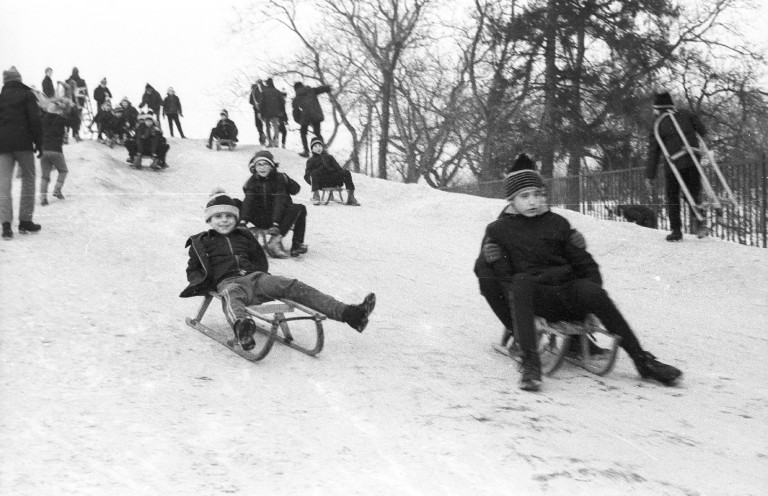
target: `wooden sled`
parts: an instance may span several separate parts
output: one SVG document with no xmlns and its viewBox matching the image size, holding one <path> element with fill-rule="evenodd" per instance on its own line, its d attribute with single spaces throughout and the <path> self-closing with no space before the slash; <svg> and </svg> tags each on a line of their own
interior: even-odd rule
<svg viewBox="0 0 768 496">
<path fill-rule="evenodd" d="M 243 350 L 231 329 L 227 325 L 226 336 L 202 324 L 201 320 L 214 297 L 220 299 L 219 294 L 213 291 L 206 295 L 195 317 L 186 319 L 187 324 L 223 345 L 242 357 L 254 362 L 261 360 L 270 352 L 275 341 L 310 356 L 315 356 L 322 351 L 324 344 L 324 334 L 322 321 L 326 319 L 325 315 L 291 300 L 283 299 L 251 306 L 246 309 L 256 326 L 256 329 L 265 339 L 258 339 L 256 348 L 249 351 Z M 290 321 L 310 320 L 314 322 L 314 340 L 302 340 L 296 339 L 289 326 Z"/>
<path fill-rule="evenodd" d="M 225 139 L 219 139 L 221 140 L 216 140 L 216 150 L 219 151 L 223 148 L 221 147 L 227 147 L 231 152 L 235 149 L 237 142 L 233 140 Z"/>
<path fill-rule="evenodd" d="M 594 315 L 589 314 L 585 320 L 580 322 L 562 321 L 551 323 L 541 317 L 536 317 L 536 329 L 538 336 L 538 347 L 542 368 L 542 374 L 550 376 L 557 370 L 564 360 L 569 362 L 597 375 L 605 375 L 612 369 L 618 354 L 619 337 L 609 333 Z M 500 344 L 493 344 L 494 350 L 519 362 L 521 360 L 520 351 L 509 331 L 505 329 Z M 571 342 L 574 338 L 579 339 L 580 349 L 578 353 L 574 354 L 569 353 Z M 601 348 L 602 352 L 595 354 L 591 353 L 597 347 Z"/>
<path fill-rule="evenodd" d="M 339 187 L 327 187 L 321 189 L 321 196 L 320 203 L 324 205 L 328 205 L 330 201 L 335 201 L 335 202 L 344 204 L 346 203 L 343 198 L 342 194 L 346 191 L 343 187 L 337 186 Z M 338 195 L 338 200 L 337 198 L 333 195 Z"/>
</svg>

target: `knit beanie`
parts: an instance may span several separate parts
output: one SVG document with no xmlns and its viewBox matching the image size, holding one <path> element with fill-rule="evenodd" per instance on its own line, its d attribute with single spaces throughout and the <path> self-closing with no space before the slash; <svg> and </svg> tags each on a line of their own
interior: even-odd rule
<svg viewBox="0 0 768 496">
<path fill-rule="evenodd" d="M 239 219 L 240 209 L 240 202 L 239 201 L 228 196 L 223 188 L 217 187 L 212 190 L 211 195 L 205 209 L 205 221 L 208 222 L 215 214 L 222 213 L 230 213 Z"/>
<path fill-rule="evenodd" d="M 21 83 L 22 81 L 22 76 L 18 71 L 15 66 L 11 66 L 10 69 L 3 71 L 3 84 L 14 81 Z"/>
<path fill-rule="evenodd" d="M 227 119 L 228 117 L 228 111 L 226 109 L 222 109 L 220 113 L 220 115 L 224 115 Z"/>
<path fill-rule="evenodd" d="M 310 151 L 314 146 L 315 144 L 319 144 L 325 148 L 325 147 L 324 143 L 322 139 L 318 137 L 315 137 L 311 140 L 310 145 Z"/>
<path fill-rule="evenodd" d="M 521 154 L 515 161 L 512 167 L 508 172 L 505 178 L 505 197 L 509 202 L 520 191 L 528 187 L 545 188 L 543 180 L 536 170 L 534 162 L 525 154 Z"/>
<path fill-rule="evenodd" d="M 656 93 L 653 106 L 656 109 L 674 108 L 674 104 L 670 94 L 666 92 Z"/>
<path fill-rule="evenodd" d="M 262 150 L 255 153 L 249 163 L 249 170 L 254 174 L 256 173 L 255 164 L 259 161 L 265 161 L 269 163 L 272 168 L 276 168 L 278 164 L 275 163 L 273 154 L 269 151 L 265 150 Z"/>
</svg>

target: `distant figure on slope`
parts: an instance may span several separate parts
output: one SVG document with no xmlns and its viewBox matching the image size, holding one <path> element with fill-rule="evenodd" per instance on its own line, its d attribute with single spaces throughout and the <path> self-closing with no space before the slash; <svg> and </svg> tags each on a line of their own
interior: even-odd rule
<svg viewBox="0 0 768 496">
<path fill-rule="evenodd" d="M 71 127 L 74 139 L 79 142 L 81 139 L 79 135 L 79 132 L 82 120 L 82 109 L 86 102 L 87 95 L 87 85 L 84 79 L 80 78 L 78 67 L 73 67 L 71 75 L 66 81 L 70 88 L 72 95 L 72 100 L 76 105 L 78 116 L 77 122 Z"/>
<path fill-rule="evenodd" d="M 267 259 L 254 233 L 238 224 L 241 202 L 228 196 L 220 189 L 215 189 L 205 207 L 205 220 L 211 229 L 190 237 L 185 245 L 189 248 L 189 259 L 186 271 L 189 284 L 179 296 L 184 297 L 202 296 L 215 289 L 221 296 L 224 313 L 243 349 L 249 350 L 254 348 L 255 323 L 251 319 L 245 307 L 282 298 L 290 299 L 324 314 L 331 319 L 344 322 L 359 332 L 365 330 L 377 298 L 370 292 L 359 305 L 345 304 L 298 280 L 270 274 Z"/>
<path fill-rule="evenodd" d="M 305 181 L 312 186 L 312 203 L 317 206 L 320 202 L 320 189 L 328 187 L 339 187 L 343 185 L 347 190 L 348 198 L 346 204 L 352 206 L 360 206 L 354 194 L 355 188 L 350 171 L 342 168 L 335 159 L 335 158 L 326 151 L 322 139 L 315 137 L 311 142 L 312 156 L 307 160 L 304 177 Z"/>
<path fill-rule="evenodd" d="M 100 82 L 99 86 L 95 88 L 93 93 L 94 99 L 96 103 L 96 110 L 97 114 L 102 111 L 102 107 L 107 100 L 112 98 L 111 92 L 107 86 L 107 79 L 103 78 Z M 101 140 L 103 139 L 103 132 L 101 124 L 97 123 L 98 133 L 98 139 Z M 109 112 L 111 113 L 111 106 L 110 104 Z M 104 120 L 102 117 L 102 121 Z"/>
<path fill-rule="evenodd" d="M 179 98 L 172 87 L 169 87 L 167 91 L 167 95 L 163 102 L 163 113 L 167 118 L 171 137 L 174 137 L 174 122 L 178 130 L 181 138 L 185 138 L 180 122 L 179 117 L 183 117 L 182 107 Z"/>
<path fill-rule="evenodd" d="M 224 140 L 228 140 L 237 143 L 238 129 L 236 125 L 228 116 L 228 111 L 224 109 L 220 113 L 220 118 L 215 127 L 211 131 L 206 147 L 210 149 L 212 148 L 213 139 Z"/>
<path fill-rule="evenodd" d="M 40 159 L 41 172 L 40 195 L 40 203 L 43 207 L 49 204 L 47 196 L 52 170 L 56 170 L 58 174 L 56 183 L 53 190 L 53 196 L 61 200 L 65 198 L 62 192 L 64 183 L 69 171 L 64 157 L 62 145 L 67 126 L 72 125 L 72 121 L 77 118 L 71 113 L 74 105 L 71 101 L 65 98 L 53 98 L 45 105 L 41 105 L 42 109 L 41 119 L 42 129 L 42 155 Z"/>
<path fill-rule="evenodd" d="M 284 113 L 285 103 L 283 94 L 275 88 L 273 81 L 270 77 L 266 82 L 262 90 L 262 99 L 261 112 L 266 124 L 267 147 L 278 147 L 279 143 L 279 135 L 280 119 Z"/>
<path fill-rule="evenodd" d="M 296 257 L 308 252 L 308 248 L 304 241 L 307 212 L 305 205 L 293 203 L 291 197 L 300 191 L 300 185 L 286 174 L 277 171 L 278 165 L 270 151 L 258 151 L 248 164 L 252 175 L 243 186 L 245 197 L 242 205 L 241 214 L 242 221 L 252 223 L 257 229 L 265 229 L 271 237 L 264 248 L 270 256 L 278 258 Z M 294 232 L 290 252 L 286 253 L 281 241 L 292 228 Z"/>
<path fill-rule="evenodd" d="M 108 97 L 99 108 L 97 113 L 94 119 L 94 123 L 96 123 L 98 131 L 98 140 L 103 142 L 103 135 L 105 131 L 110 139 L 114 136 L 113 130 L 117 119 L 113 111 L 111 101 Z"/>
<path fill-rule="evenodd" d="M 160 109 L 163 103 L 162 95 L 150 84 L 146 83 L 145 90 L 138 108 L 140 110 L 146 106 L 153 111 L 154 115 L 158 117 L 156 124 L 162 130 L 161 122 L 159 118 L 160 114 Z"/>
<path fill-rule="evenodd" d="M 42 130 L 37 99 L 29 87 L 23 84 L 21 75 L 13 65 L 10 69 L 3 71 L 3 86 L 0 92 L 0 222 L 2 222 L 2 237 L 7 240 L 12 238 L 13 205 L 12 188 L 14 167 L 17 162 L 21 173 L 21 192 L 18 229 L 20 233 L 34 233 L 40 231 L 41 226 L 32 221 L 35 204 L 35 154 L 42 155 Z"/>
<path fill-rule="evenodd" d="M 150 167 L 155 170 L 168 167 L 165 160 L 169 147 L 162 134 L 162 131 L 157 124 L 154 114 L 150 113 L 141 116 L 133 138 L 126 141 L 126 147 L 129 153 L 129 160 L 134 168 L 140 169 L 142 167 L 141 160 L 142 156 L 149 156 L 153 157 L 153 161 Z"/>
<path fill-rule="evenodd" d="M 294 83 L 295 96 L 292 103 L 293 107 L 293 117 L 300 126 L 300 134 L 302 142 L 303 150 L 299 155 L 303 157 L 309 157 L 309 149 L 307 141 L 308 128 L 311 126 L 315 137 L 323 140 L 321 133 L 321 123 L 324 119 L 324 115 L 317 97 L 318 94 L 327 93 L 331 92 L 331 87 L 326 85 L 317 87 L 316 88 L 305 86 L 300 82 Z"/>
<path fill-rule="evenodd" d="M 261 145 L 266 145 L 266 136 L 264 132 L 263 125 L 261 118 L 261 110 L 263 94 L 262 93 L 263 80 L 259 79 L 251 86 L 251 90 L 249 96 L 249 102 L 253 108 L 255 124 L 259 135 L 259 141 Z"/>
<path fill-rule="evenodd" d="M 42 90 L 45 96 L 49 98 L 54 98 L 56 95 L 55 88 L 52 79 L 53 70 L 49 66 L 45 70 L 45 76 L 42 82 Z"/>
<path fill-rule="evenodd" d="M 676 110 L 670 94 L 665 92 L 656 95 L 653 108 L 659 120 L 660 137 L 696 204 L 700 203 L 701 175 L 686 147 L 672 120 L 671 115 L 676 120 L 688 142 L 699 158 L 698 150 L 699 142 L 697 135 L 705 136 L 707 132 L 699 117 L 687 110 Z M 666 238 L 667 241 L 679 241 L 683 240 L 681 213 L 681 186 L 668 164 L 666 168 L 666 196 L 671 232 Z M 662 158 L 662 150 L 652 130 L 649 139 L 649 154 L 646 169 L 646 186 L 650 191 L 658 168 L 658 163 Z M 693 212 L 697 205 L 689 205 L 693 231 L 701 236 L 706 232 L 706 226 L 699 223 Z"/>
<path fill-rule="evenodd" d="M 643 350 L 637 338 L 602 286 L 602 280 L 598 266 L 590 254 L 569 241 L 573 231 L 568 221 L 561 216 L 543 208 L 545 187 L 540 174 L 522 162 L 505 177 L 506 197 L 509 205 L 498 219 L 487 226 L 483 242 L 498 245 L 501 249 L 497 257 L 486 259 L 507 296 L 509 316 L 506 320 L 513 325 L 515 337 L 522 352 L 522 371 L 520 386 L 522 390 L 537 391 L 541 386 L 541 370 L 534 316 L 539 316 L 551 321 L 584 319 L 589 312 L 597 316 L 609 332 L 621 337 L 620 344 L 630 356 L 642 377 L 656 380 L 666 385 L 673 385 L 682 374 L 679 370 L 656 360 L 654 356 Z M 479 278 L 485 273 L 476 269 Z"/>
</svg>

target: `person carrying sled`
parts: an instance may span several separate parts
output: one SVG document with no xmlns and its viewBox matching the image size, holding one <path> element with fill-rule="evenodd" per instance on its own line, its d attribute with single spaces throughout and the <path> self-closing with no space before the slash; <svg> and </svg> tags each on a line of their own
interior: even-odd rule
<svg viewBox="0 0 768 496">
<path fill-rule="evenodd" d="M 672 99 L 668 91 L 656 94 L 653 107 L 657 119 L 661 119 L 658 124 L 659 135 L 680 175 L 696 204 L 689 205 L 693 231 L 700 237 L 704 237 L 708 231 L 705 225 L 696 218 L 694 211 L 700 202 L 702 180 L 700 171 L 684 144 L 683 139 L 672 121 L 672 117 L 677 121 L 685 138 L 699 158 L 698 150 L 699 144 L 698 135 L 705 137 L 707 130 L 697 115 L 685 109 L 676 110 Z M 681 213 L 681 186 L 668 163 L 665 174 L 666 186 L 666 196 L 671 232 L 665 239 L 674 242 L 683 240 Z M 645 183 L 649 193 L 652 189 L 652 181 L 656 176 L 659 162 L 663 155 L 660 144 L 656 138 L 655 133 L 651 131 L 649 139 L 649 150 Z"/>
<path fill-rule="evenodd" d="M 259 79 L 251 86 L 251 90 L 249 96 L 249 102 L 253 108 L 255 124 L 259 135 L 259 141 L 261 145 L 266 144 L 266 136 L 264 132 L 262 119 L 261 118 L 261 110 L 263 94 L 262 91 L 263 79 Z"/>
<path fill-rule="evenodd" d="M 63 140 L 67 126 L 71 126 L 73 120 L 77 118 L 71 113 L 74 105 L 71 101 L 65 98 L 54 98 L 42 105 L 41 121 L 42 129 L 42 155 L 40 159 L 41 172 L 40 193 L 40 204 L 46 207 L 49 203 L 47 195 L 52 171 L 56 169 L 58 176 L 53 191 L 53 196 L 61 200 L 65 199 L 62 190 L 65 180 L 69 172 L 63 152 Z"/>
<path fill-rule="evenodd" d="M 145 86 L 145 92 L 143 93 L 141 101 L 138 107 L 139 110 L 143 109 L 146 105 L 158 118 L 156 124 L 158 128 L 162 129 L 161 122 L 159 118 L 160 114 L 160 109 L 163 104 L 163 99 L 161 95 L 151 84 L 147 83 Z"/>
<path fill-rule="evenodd" d="M 541 177 L 532 166 L 532 161 L 522 161 L 505 176 L 505 190 L 508 207 L 498 219 L 487 226 L 483 242 L 497 245 L 501 248 L 498 255 L 487 260 L 507 297 L 509 312 L 508 322 L 512 327 L 522 353 L 522 372 L 519 387 L 524 390 L 537 391 L 541 388 L 541 368 L 534 317 L 538 316 L 551 321 L 570 320 L 582 320 L 590 313 L 595 315 L 610 333 L 621 337 L 620 344 L 632 359 L 642 378 L 654 379 L 666 385 L 674 385 L 681 375 L 680 370 L 657 361 L 654 356 L 643 350 L 636 336 L 603 287 L 598 265 L 586 250 L 569 241 L 574 231 L 565 218 L 544 208 L 545 198 L 545 186 Z"/>
<path fill-rule="evenodd" d="M 324 119 L 324 115 L 322 109 L 318 100 L 317 95 L 324 93 L 330 93 L 332 87 L 325 85 L 313 88 L 304 85 L 300 82 L 294 83 L 295 96 L 292 103 L 294 120 L 300 125 L 300 134 L 303 150 L 299 155 L 303 157 L 310 157 L 307 139 L 308 129 L 310 125 L 316 138 L 323 140 L 321 133 L 321 123 Z"/>
<path fill-rule="evenodd" d="M 180 122 L 179 117 L 183 117 L 182 107 L 179 98 L 172 87 L 169 87 L 167 91 L 167 95 L 163 102 L 163 113 L 167 118 L 171 137 L 174 137 L 174 122 L 178 130 L 181 138 L 185 138 Z"/>
<path fill-rule="evenodd" d="M 206 147 L 210 149 L 212 148 L 213 139 L 224 140 L 228 140 L 237 143 L 238 129 L 236 125 L 228 116 L 228 111 L 224 109 L 220 113 L 220 118 L 215 127 L 211 131 Z"/>
<path fill-rule="evenodd" d="M 354 194 L 355 188 L 350 171 L 342 168 L 338 163 L 335 158 L 326 151 L 325 146 L 322 139 L 315 137 L 311 143 L 312 156 L 307 160 L 304 177 L 305 181 L 311 185 L 312 193 L 312 201 L 314 205 L 320 204 L 320 189 L 328 187 L 339 187 L 343 185 L 346 188 L 348 197 L 346 204 L 352 206 L 360 206 Z"/>
<path fill-rule="evenodd" d="M 243 186 L 245 196 L 241 211 L 242 222 L 250 222 L 258 229 L 265 229 L 270 236 L 265 249 L 270 256 L 277 258 L 297 257 L 307 252 L 308 248 L 304 241 L 307 212 L 305 205 L 293 203 L 291 197 L 300 191 L 300 185 L 286 174 L 277 171 L 278 165 L 270 151 L 258 151 L 249 162 L 249 169 L 252 175 Z M 292 246 L 288 254 L 283 246 L 282 239 L 293 228 Z"/>
<path fill-rule="evenodd" d="M 215 189 L 205 207 L 204 218 L 210 229 L 190 237 L 184 246 L 189 247 L 189 259 L 186 272 L 189 285 L 181 292 L 180 297 L 204 296 L 214 289 L 220 294 L 225 315 L 243 349 L 249 350 L 255 347 L 253 335 L 256 331 L 255 323 L 250 319 L 246 307 L 282 298 L 287 298 L 326 315 L 330 319 L 342 322 L 362 333 L 366 327 L 376 302 L 375 293 L 369 293 L 360 304 L 345 304 L 296 279 L 270 274 L 268 260 L 254 233 L 238 224 L 241 201 L 227 196 L 222 189 Z"/>
</svg>

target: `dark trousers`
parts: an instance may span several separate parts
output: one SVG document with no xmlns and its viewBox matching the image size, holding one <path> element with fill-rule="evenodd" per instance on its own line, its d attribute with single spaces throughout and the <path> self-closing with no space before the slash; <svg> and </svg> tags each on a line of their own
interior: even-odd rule
<svg viewBox="0 0 768 496">
<path fill-rule="evenodd" d="M 320 121 L 315 121 L 311 122 L 306 122 L 301 124 L 300 130 L 300 134 L 303 148 L 304 152 L 309 152 L 307 137 L 308 131 L 309 126 L 311 126 L 315 136 L 322 140 L 320 125 Z"/>
<path fill-rule="evenodd" d="M 667 204 L 671 230 L 676 231 L 681 231 L 682 226 L 681 213 L 681 188 L 679 183 L 671 170 L 668 170 L 666 177 L 666 188 Z M 701 176 L 694 164 L 689 166 L 678 169 L 683 180 L 690 192 L 697 205 L 700 201 L 701 183 Z M 695 220 L 695 215 L 693 210 L 694 206 L 689 205 L 689 209 L 693 220 Z M 690 161 L 689 156 L 686 160 Z"/>
<path fill-rule="evenodd" d="M 170 133 L 171 137 L 175 136 L 174 135 L 174 128 L 173 124 L 175 123 L 178 129 L 180 136 L 184 139 L 184 134 L 180 122 L 178 113 L 168 113 L 167 116 Z"/>
<path fill-rule="evenodd" d="M 265 138 L 263 127 L 263 123 L 260 117 L 258 110 L 254 107 L 254 115 L 255 125 L 257 129 L 260 139 L 262 143 L 262 145 Z"/>
<path fill-rule="evenodd" d="M 497 316 L 504 313 L 501 304 L 501 298 L 505 298 L 508 306 L 508 317 L 500 318 L 507 328 L 512 329 L 523 353 L 533 353 L 537 348 L 534 316 L 539 316 L 550 321 L 571 320 L 583 320 L 589 312 L 594 314 L 611 334 L 621 337 L 620 345 L 633 358 L 639 357 L 642 351 L 639 341 L 626 321 L 605 290 L 599 285 L 587 279 L 578 279 L 559 286 L 540 285 L 528 274 L 521 273 L 514 275 L 511 282 L 500 282 L 496 288 L 502 288 L 501 295 L 488 292 L 485 296 Z"/>
<path fill-rule="evenodd" d="M 313 170 L 310 174 L 310 181 L 313 192 L 318 191 L 323 188 L 330 187 L 344 186 L 346 190 L 354 191 L 355 187 L 353 183 L 351 172 L 344 169 L 340 171 L 330 173 L 318 170 Z"/>
<path fill-rule="evenodd" d="M 293 236 L 292 243 L 294 246 L 304 242 L 304 238 L 306 229 L 306 224 L 307 210 L 304 204 L 290 204 L 285 210 L 283 217 L 280 222 L 279 227 L 281 236 L 285 236 L 293 227 Z"/>
<path fill-rule="evenodd" d="M 281 120 L 279 123 L 278 130 L 281 136 L 281 141 L 283 148 L 285 148 L 287 133 L 287 128 L 284 121 Z"/>
</svg>

